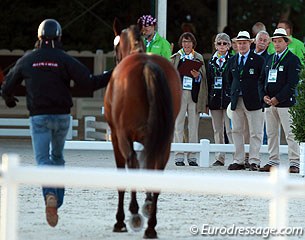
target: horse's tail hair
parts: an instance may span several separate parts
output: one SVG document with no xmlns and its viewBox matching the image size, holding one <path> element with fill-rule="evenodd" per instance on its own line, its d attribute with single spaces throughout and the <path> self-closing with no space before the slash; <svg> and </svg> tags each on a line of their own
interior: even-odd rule
<svg viewBox="0 0 305 240">
<path fill-rule="evenodd" d="M 172 141 L 174 126 L 174 122 L 172 98 L 171 92 L 169 87 L 168 82 L 164 73 L 160 66 L 155 63 L 148 61 L 144 66 L 143 73 L 145 80 L 146 86 L 147 98 L 149 105 L 149 109 L 147 126 L 147 135 L 145 139 L 143 156 L 144 158 L 144 164 L 147 166 L 154 166 L 155 161 L 159 158 L 163 156 L 170 145 Z"/>
</svg>

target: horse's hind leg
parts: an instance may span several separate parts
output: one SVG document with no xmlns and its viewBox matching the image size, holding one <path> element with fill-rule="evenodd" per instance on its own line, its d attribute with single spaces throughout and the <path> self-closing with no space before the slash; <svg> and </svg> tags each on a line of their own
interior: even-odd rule
<svg viewBox="0 0 305 240">
<path fill-rule="evenodd" d="M 144 220 L 142 216 L 138 213 L 139 209 L 139 207 L 136 196 L 136 192 L 132 190 L 131 195 L 131 199 L 129 207 L 129 211 L 131 212 L 131 217 L 129 223 L 131 228 L 135 231 L 139 231 L 143 228 L 144 222 Z M 139 164 L 137 159 L 137 155 L 133 148 L 132 144 L 134 143 L 130 142 L 131 151 L 129 156 L 128 157 L 127 163 L 129 168 L 135 169 L 139 168 Z"/>
<path fill-rule="evenodd" d="M 118 201 L 118 207 L 116 215 L 116 219 L 117 221 L 114 226 L 113 231 L 114 232 L 127 232 L 126 224 L 124 222 L 125 217 L 124 208 L 124 197 L 125 191 L 123 190 L 119 190 L 118 193 L 119 198 Z M 117 168 L 125 168 L 125 162 L 124 158 L 121 153 L 118 147 L 117 137 L 115 133 L 116 132 L 112 130 L 112 143 L 114 148 L 114 152 Z"/>
<path fill-rule="evenodd" d="M 146 194 L 146 198 L 142 208 L 142 212 L 145 217 L 149 218 L 151 214 L 152 210 L 152 203 L 153 199 L 152 198 L 152 194 L 151 192 L 147 192 Z"/>
<path fill-rule="evenodd" d="M 117 212 L 116 217 L 117 222 L 115 224 L 113 230 L 113 232 L 127 232 L 126 224 L 124 222 L 125 217 L 124 210 L 124 197 L 125 191 L 118 191 L 119 198 L 118 203 L 118 208 Z"/>
<path fill-rule="evenodd" d="M 148 226 L 144 234 L 144 238 L 149 238 L 149 239 L 153 238 L 157 238 L 157 233 L 155 229 L 155 227 L 157 223 L 156 212 L 157 214 L 157 202 L 159 194 L 160 193 L 153 193 L 153 198 L 151 212 L 148 222 Z"/>
<path fill-rule="evenodd" d="M 131 194 L 131 200 L 130 204 L 129 209 L 131 213 L 131 217 L 129 223 L 131 228 L 135 231 L 139 231 L 143 228 L 144 222 L 144 220 L 142 216 L 138 213 L 139 207 L 136 197 L 136 193 L 134 190 Z"/>
</svg>

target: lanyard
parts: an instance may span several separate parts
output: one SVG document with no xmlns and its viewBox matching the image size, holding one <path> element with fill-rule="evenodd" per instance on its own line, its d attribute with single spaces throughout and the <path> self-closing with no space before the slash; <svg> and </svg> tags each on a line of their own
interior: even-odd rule
<svg viewBox="0 0 305 240">
<path fill-rule="evenodd" d="M 219 67 L 214 63 L 213 62 L 212 66 L 213 64 L 214 76 L 217 76 L 217 69 L 220 74 L 220 76 L 221 76 L 223 72 L 226 67 L 228 60 L 227 60 L 221 65 L 223 66 Z"/>
<path fill-rule="evenodd" d="M 282 53 L 282 55 L 278 61 L 278 64 L 277 62 L 276 66 L 274 66 L 276 54 L 274 54 L 272 61 L 272 66 L 271 64 L 272 68 L 271 66 L 272 70 L 274 67 L 277 69 L 278 68 L 280 63 L 287 54 L 288 52 L 288 47 L 283 55 Z"/>
</svg>

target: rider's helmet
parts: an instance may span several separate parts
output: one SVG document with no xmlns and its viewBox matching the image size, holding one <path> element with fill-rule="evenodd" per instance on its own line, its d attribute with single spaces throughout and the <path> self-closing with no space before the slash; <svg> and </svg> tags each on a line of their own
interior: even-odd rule
<svg viewBox="0 0 305 240">
<path fill-rule="evenodd" d="M 60 40 L 60 38 L 62 34 L 62 30 L 60 25 L 56 20 L 52 19 L 46 19 L 40 23 L 38 30 L 38 39 L 43 40 Z"/>
<path fill-rule="evenodd" d="M 140 17 L 137 22 L 140 30 L 141 29 L 143 28 L 141 27 L 155 26 L 157 22 L 157 19 L 153 17 L 150 15 L 144 15 Z"/>
</svg>

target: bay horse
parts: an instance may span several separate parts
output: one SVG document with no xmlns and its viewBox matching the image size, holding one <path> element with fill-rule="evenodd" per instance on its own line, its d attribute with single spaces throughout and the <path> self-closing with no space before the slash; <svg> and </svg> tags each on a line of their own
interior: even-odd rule
<svg viewBox="0 0 305 240">
<path fill-rule="evenodd" d="M 164 170 L 168 161 L 173 134 L 175 121 L 180 109 L 181 97 L 181 87 L 180 78 L 177 71 L 170 61 L 160 56 L 145 53 L 145 47 L 139 29 L 134 25 L 122 31 L 118 30 L 118 25 L 114 23 L 114 29 L 117 43 L 115 47 L 116 58 L 118 63 L 114 69 L 110 80 L 106 90 L 104 101 L 105 117 L 111 129 L 111 136 L 117 168 L 122 169 L 126 167 L 134 169 L 142 167 L 146 169 L 157 170 Z M 148 217 L 148 225 L 143 238 L 157 238 L 157 233 L 155 229 L 157 222 L 156 216 L 157 208 L 158 192 L 146 193 L 146 197 L 143 210 L 143 214 Z M 138 213 L 139 207 L 136 197 L 136 192 L 132 190 L 129 210 L 132 215 L 130 221 L 131 227 L 136 231 L 141 229 L 143 225 L 143 217 Z M 127 232 L 126 224 L 124 222 L 124 190 L 118 190 L 118 207 L 116 215 L 116 222 L 113 229 L 114 232 Z M 144 148 L 141 155 L 139 162 L 133 146 L 134 141 L 142 144 Z"/>
</svg>

